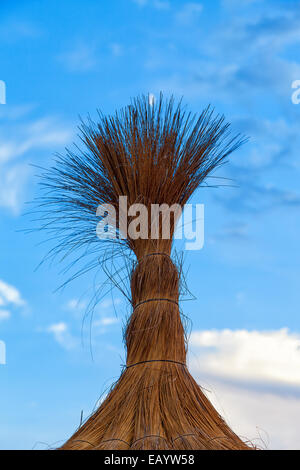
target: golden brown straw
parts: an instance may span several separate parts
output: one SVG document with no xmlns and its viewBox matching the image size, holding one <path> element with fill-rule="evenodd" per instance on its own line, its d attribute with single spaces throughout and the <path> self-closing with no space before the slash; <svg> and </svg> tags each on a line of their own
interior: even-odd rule
<svg viewBox="0 0 300 470">
<path fill-rule="evenodd" d="M 134 99 L 132 104 L 113 116 L 105 117 L 100 114 L 98 125 L 91 122 L 82 125 L 82 140 L 86 149 L 75 153 L 68 152 L 67 157 L 58 157 L 55 167 L 46 172 L 42 183 L 47 191 L 42 204 L 47 209 L 47 221 L 45 225 L 61 237 L 56 253 L 66 249 L 71 252 L 75 249 L 85 247 L 85 252 L 96 253 L 108 242 L 127 246 L 135 255 L 137 260 L 130 276 L 131 298 L 133 310 L 128 322 L 125 334 L 127 357 L 126 365 L 119 379 L 98 409 L 89 417 L 61 448 L 68 449 L 243 449 L 249 448 L 229 427 L 217 412 L 189 372 L 186 363 L 186 340 L 179 307 L 179 271 L 171 257 L 174 220 L 171 225 L 171 237 L 164 240 L 160 223 L 158 239 L 151 239 L 149 218 L 149 238 L 132 238 L 101 241 L 95 235 L 96 211 L 98 204 L 109 203 L 115 207 L 118 221 L 124 214 L 119 214 L 119 196 L 127 196 L 129 206 L 137 202 L 142 203 L 150 210 L 152 204 L 178 204 L 182 207 L 210 173 L 225 160 L 228 155 L 244 142 L 239 136 L 231 138 L 228 125 L 208 107 L 197 119 L 183 110 L 180 102 L 176 107 L 173 99 L 164 101 L 161 95 L 156 104 L 150 106 L 148 96 Z"/>
</svg>

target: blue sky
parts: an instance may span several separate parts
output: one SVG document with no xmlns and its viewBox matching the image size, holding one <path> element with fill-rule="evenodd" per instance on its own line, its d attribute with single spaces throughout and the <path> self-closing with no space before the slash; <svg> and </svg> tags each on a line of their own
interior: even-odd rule
<svg viewBox="0 0 300 470">
<path fill-rule="evenodd" d="M 236 431 L 273 448 L 299 448 L 300 396 L 299 246 L 300 224 L 299 216 L 300 204 L 299 182 L 300 106 L 292 103 L 292 81 L 300 79 L 300 2 L 287 0 L 267 2 L 263 0 L 219 1 L 116 0 L 109 2 L 68 0 L 2 1 L 0 7 L 0 79 L 6 83 L 6 104 L 0 104 L 0 338 L 6 345 L 6 365 L 0 365 L 0 448 L 45 448 L 66 439 L 79 424 L 81 409 L 87 417 L 101 395 L 118 376 L 125 359 L 122 341 L 122 324 L 131 310 L 119 291 L 105 297 L 95 309 L 92 325 L 89 318 L 83 323 L 84 314 L 95 284 L 106 279 L 102 273 L 88 273 L 57 292 L 56 288 L 68 277 L 60 271 L 66 265 L 46 264 L 35 270 L 51 244 L 43 243 L 46 234 L 38 232 L 26 234 L 21 230 L 32 225 L 26 203 L 40 194 L 34 165 L 50 166 L 55 152 L 62 152 L 76 140 L 78 116 L 94 115 L 97 108 L 108 114 L 129 102 L 131 97 L 141 93 L 173 93 L 197 113 L 210 103 L 232 123 L 234 130 L 250 135 L 250 142 L 232 156 L 228 165 L 219 169 L 215 175 L 233 179 L 235 187 L 199 188 L 192 201 L 205 204 L 205 245 L 201 251 L 184 253 L 188 287 L 197 299 L 182 303 L 183 312 L 191 319 L 193 327 L 190 344 L 190 366 L 195 377 L 211 391 L 210 397 Z"/>
</svg>

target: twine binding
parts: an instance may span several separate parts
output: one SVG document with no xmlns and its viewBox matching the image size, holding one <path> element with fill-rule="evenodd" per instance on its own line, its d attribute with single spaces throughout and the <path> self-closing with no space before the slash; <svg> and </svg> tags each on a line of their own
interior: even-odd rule
<svg viewBox="0 0 300 470">
<path fill-rule="evenodd" d="M 134 306 L 133 311 L 133 313 L 136 309 L 136 308 L 145 303 L 155 301 L 165 301 L 169 302 L 174 303 L 179 307 L 179 303 L 175 300 L 167 298 L 155 298 L 151 299 L 147 299 L 143 301 L 140 302 Z"/>
<path fill-rule="evenodd" d="M 185 363 L 179 361 L 164 359 L 155 359 L 151 360 L 147 360 L 138 362 L 130 365 L 126 365 L 126 369 L 130 368 L 137 365 L 145 363 L 158 362 L 164 362 L 173 363 L 181 365 L 185 367 L 187 367 Z"/>
</svg>

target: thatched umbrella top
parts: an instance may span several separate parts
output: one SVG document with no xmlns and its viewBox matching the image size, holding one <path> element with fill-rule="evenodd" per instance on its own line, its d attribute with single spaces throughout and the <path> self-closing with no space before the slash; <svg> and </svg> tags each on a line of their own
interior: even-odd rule
<svg viewBox="0 0 300 470">
<path fill-rule="evenodd" d="M 125 232 L 128 228 L 133 216 L 125 217 L 125 213 L 134 203 L 142 203 L 151 212 L 151 204 L 179 205 L 182 209 L 194 192 L 218 166 L 225 162 L 228 156 L 245 141 L 239 136 L 232 136 L 228 124 L 208 106 L 198 117 L 184 110 L 181 103 L 175 104 L 174 99 L 164 100 L 161 95 L 156 103 L 145 96 L 133 100 L 131 104 L 114 115 L 106 117 L 100 113 L 97 125 L 90 120 L 81 126 L 81 140 L 85 148 L 57 158 L 54 166 L 43 175 L 42 184 L 46 192 L 42 203 L 46 211 L 47 228 L 54 231 L 59 241 L 53 253 L 60 253 L 62 249 L 71 252 L 78 248 L 83 253 L 95 253 L 97 265 L 105 242 L 127 246 L 135 254 L 136 262 L 130 275 L 132 314 L 129 319 L 125 334 L 127 353 L 126 365 L 119 379 L 102 404 L 61 448 L 70 449 L 247 449 L 247 445 L 227 426 L 189 373 L 186 363 L 186 342 L 179 306 L 179 292 L 180 272 L 171 257 L 175 220 L 171 224 L 169 238 L 164 238 L 160 225 L 155 238 L 151 237 L 151 216 L 145 237 L 136 238 L 127 233 L 126 239 L 122 235 L 121 225 L 126 220 Z M 110 203 L 116 213 L 115 239 L 98 241 L 95 231 L 97 206 Z M 127 208 L 120 209 L 120 195 L 127 198 Z"/>
</svg>

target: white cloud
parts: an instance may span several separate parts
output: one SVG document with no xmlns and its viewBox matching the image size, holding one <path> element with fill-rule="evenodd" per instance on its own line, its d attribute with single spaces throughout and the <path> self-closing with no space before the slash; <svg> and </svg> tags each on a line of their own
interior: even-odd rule
<svg viewBox="0 0 300 470">
<path fill-rule="evenodd" d="M 192 333 L 190 340 L 191 345 L 196 353 L 197 358 L 191 358 L 191 367 L 198 372 L 224 379 L 248 382 L 289 386 L 300 386 L 300 334 L 290 333 L 287 328 L 271 331 L 255 331 L 239 330 L 233 331 L 228 329 L 222 330 L 197 331 Z"/>
<path fill-rule="evenodd" d="M 120 321 L 115 314 L 109 313 L 115 311 L 117 306 L 119 306 L 122 302 L 121 298 L 116 298 L 112 299 L 108 298 L 102 301 L 98 304 L 97 304 L 95 312 L 97 316 L 93 317 L 93 327 L 95 327 L 94 331 L 95 335 L 101 335 L 106 333 L 110 327 L 119 323 Z"/>
<path fill-rule="evenodd" d="M 97 302 L 92 310 L 99 315 L 103 312 L 103 310 L 110 311 L 108 310 L 114 311 L 115 307 L 116 307 L 122 304 L 122 299 L 118 297 L 114 298 L 105 298 L 101 301 Z M 83 297 L 79 298 L 74 297 L 68 300 L 63 307 L 64 309 L 82 314 L 83 310 L 92 307 L 88 303 Z"/>
<path fill-rule="evenodd" d="M 0 321 L 4 320 L 9 319 L 11 315 L 10 311 L 4 309 L 0 309 Z"/>
<path fill-rule="evenodd" d="M 113 317 L 110 317 L 106 316 L 108 317 L 102 317 L 99 321 L 95 322 L 95 324 L 103 326 L 106 326 L 118 323 L 119 320 L 117 318 Z"/>
<path fill-rule="evenodd" d="M 120 298 L 116 298 L 114 299 L 106 299 L 102 301 L 99 305 L 99 309 L 107 309 L 114 306 L 120 305 L 122 301 L 121 300 Z"/>
<path fill-rule="evenodd" d="M 4 365 L 5 363 L 6 365 L 6 346 L 4 341 L 0 340 L 0 364 Z"/>
<path fill-rule="evenodd" d="M 17 288 L 7 283 L 2 280 L 0 280 L 0 305 L 3 305 L 12 304 L 16 306 L 22 306 L 26 303 L 25 302 L 22 298 L 20 293 Z"/>
<path fill-rule="evenodd" d="M 223 330 L 213 330 L 195 331 L 190 337 L 190 368 L 191 372 L 215 407 L 237 434 L 261 448 L 280 449 L 300 449 L 299 435 L 300 431 L 300 334 L 291 333 L 284 327 L 283 329 L 271 331 Z"/>
<path fill-rule="evenodd" d="M 71 335 L 68 325 L 64 322 L 60 322 L 58 323 L 54 323 L 47 327 L 46 331 L 52 334 L 53 334 L 55 341 L 63 347 L 64 349 L 69 350 L 74 349 L 78 344 L 78 340 Z"/>
<path fill-rule="evenodd" d="M 66 330 L 67 332 L 67 325 L 65 323 L 61 322 L 59 323 L 53 324 L 48 327 L 48 331 L 54 333 L 54 335 L 56 335 L 64 333 Z"/>
<path fill-rule="evenodd" d="M 300 449 L 300 443 L 299 439 L 300 429 L 300 398 L 289 394 L 283 395 L 268 392 L 261 390 L 248 389 L 236 386 L 226 384 L 214 380 L 206 381 L 194 371 L 192 370 L 193 375 L 198 381 L 200 385 L 211 390 L 205 393 L 216 408 L 232 429 L 242 438 L 251 442 L 260 448 L 275 449 Z"/>
<path fill-rule="evenodd" d="M 21 164 L 17 164 L 19 165 L 14 165 L 10 168 L 5 168 L 2 174 L 0 190 L 0 206 L 5 207 L 11 210 L 13 214 L 18 214 L 21 204 L 23 200 L 25 183 L 27 179 L 29 173 L 29 169 L 27 165 Z M 1 164 L 0 167 L 1 170 Z"/>
<path fill-rule="evenodd" d="M 0 279 L 0 321 L 6 320 L 11 317 L 11 309 L 18 307 L 24 307 L 26 304 L 21 295 L 21 294 L 17 288 L 7 283 Z"/>
<path fill-rule="evenodd" d="M 73 298 L 75 299 L 71 299 L 67 302 L 66 307 L 69 310 L 82 312 L 86 307 L 86 302 Z"/>
</svg>

